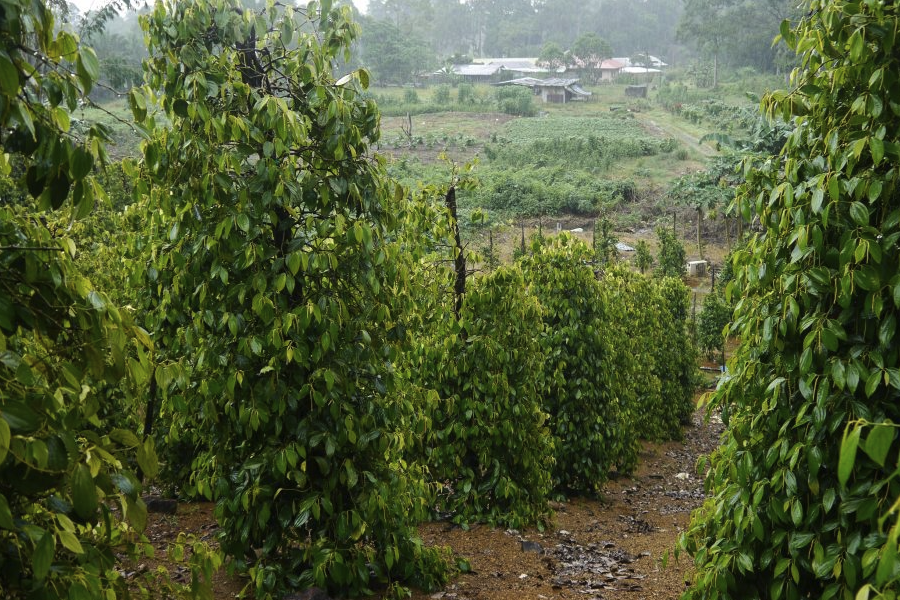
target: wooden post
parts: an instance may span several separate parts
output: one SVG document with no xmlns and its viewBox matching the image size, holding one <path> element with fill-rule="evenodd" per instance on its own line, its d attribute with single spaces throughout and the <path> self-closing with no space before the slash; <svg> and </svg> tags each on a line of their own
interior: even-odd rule
<svg viewBox="0 0 900 600">
<path fill-rule="evenodd" d="M 702 210 L 699 206 L 697 209 L 697 230 L 696 228 L 698 253 L 701 260 L 703 259 L 703 250 L 701 240 L 701 230 Z"/>
</svg>

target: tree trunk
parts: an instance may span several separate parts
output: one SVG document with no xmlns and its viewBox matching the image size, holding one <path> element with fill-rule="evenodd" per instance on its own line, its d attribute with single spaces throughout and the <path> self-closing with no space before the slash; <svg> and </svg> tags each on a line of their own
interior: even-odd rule
<svg viewBox="0 0 900 600">
<path fill-rule="evenodd" d="M 703 250 L 701 242 L 701 231 L 702 211 L 699 207 L 697 210 L 697 226 L 696 231 L 698 252 L 700 259 L 703 259 Z"/>
<path fill-rule="evenodd" d="M 719 85 L 719 52 L 717 49 L 714 55 L 713 53 L 713 90 L 718 89 Z"/>
<path fill-rule="evenodd" d="M 451 222 L 454 238 L 454 266 L 455 274 L 454 295 L 455 299 L 454 306 L 454 314 L 457 320 L 459 320 L 465 292 L 466 278 L 466 263 L 465 254 L 462 246 L 460 233 L 457 216 L 457 207 L 455 191 L 455 187 L 451 186 L 447 192 L 445 200 L 446 204 L 451 216 Z"/>
<path fill-rule="evenodd" d="M 717 89 L 718 85 L 719 67 L 719 63 L 718 48 L 714 53 L 714 61 L 713 84 L 713 89 Z"/>
</svg>

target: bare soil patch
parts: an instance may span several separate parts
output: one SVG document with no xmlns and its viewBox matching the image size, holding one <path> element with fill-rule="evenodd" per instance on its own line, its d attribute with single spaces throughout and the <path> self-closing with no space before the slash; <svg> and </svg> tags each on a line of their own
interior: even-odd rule
<svg viewBox="0 0 900 600">
<path fill-rule="evenodd" d="M 476 526 L 467 531 L 442 523 L 429 523 L 420 529 L 427 544 L 449 545 L 456 553 L 469 559 L 473 572 L 461 575 L 444 590 L 437 593 L 417 593 L 412 597 L 417 600 L 431 599 L 464 600 L 468 599 L 513 600 L 532 599 L 581 600 L 604 599 L 665 600 L 678 598 L 685 587 L 685 575 L 691 566 L 683 559 L 677 563 L 672 557 L 663 565 L 663 556 L 670 555 L 681 532 L 687 527 L 691 511 L 702 503 L 704 495 L 702 478 L 696 473 L 697 458 L 715 450 L 722 430 L 721 420 L 706 422 L 699 411 L 685 431 L 684 442 L 645 443 L 637 470 L 632 476 L 621 476 L 607 483 L 600 499 L 577 498 L 555 505 L 556 515 L 552 529 L 542 532 L 535 530 L 518 531 Z"/>
<path fill-rule="evenodd" d="M 690 512 L 702 503 L 704 496 L 702 477 L 696 473 L 697 458 L 715 450 L 723 427 L 719 419 L 706 422 L 699 411 L 684 431 L 684 441 L 644 444 L 635 474 L 615 477 L 604 486 L 601 498 L 576 498 L 554 504 L 555 518 L 549 530 L 504 530 L 476 524 L 467 530 L 443 521 L 423 524 L 419 531 L 426 545 L 449 546 L 457 556 L 468 559 L 472 572 L 461 574 L 444 589 L 436 592 L 414 592 L 413 600 L 592 600 L 596 599 L 675 600 L 683 590 L 688 562 L 662 559 L 673 550 L 679 535 L 688 525 Z M 175 515 L 151 514 L 146 534 L 156 551 L 156 558 L 133 567 L 139 572 L 155 569 L 157 564 L 166 564 L 175 579 L 188 577 L 187 570 L 166 560 L 165 548 L 176 540 L 179 532 L 191 533 L 214 544 L 216 528 L 212 503 L 180 504 Z M 223 568 L 214 579 L 214 597 L 221 600 L 236 597 L 246 581 L 226 575 Z"/>
</svg>

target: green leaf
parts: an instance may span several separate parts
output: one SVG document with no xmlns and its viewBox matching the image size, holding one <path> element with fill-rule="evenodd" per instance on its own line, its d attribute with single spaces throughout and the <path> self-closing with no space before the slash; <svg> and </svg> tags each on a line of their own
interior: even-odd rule
<svg viewBox="0 0 900 600">
<path fill-rule="evenodd" d="M 52 564 L 55 551 L 55 537 L 51 531 L 45 531 L 36 545 L 32 559 L 33 576 L 36 581 L 43 581 L 47 576 Z"/>
<path fill-rule="evenodd" d="M 236 223 L 239 229 L 245 232 L 249 232 L 250 224 L 249 218 L 246 214 L 242 213 L 237 215 L 236 219 Z"/>
<path fill-rule="evenodd" d="M 136 122 L 143 122 L 146 118 L 147 113 L 146 102 L 142 93 L 137 88 L 132 88 L 129 92 L 128 96 L 129 104 Z"/>
<path fill-rule="evenodd" d="M 132 448 L 139 446 L 140 442 L 139 438 L 131 431 L 119 428 L 110 432 L 110 438 L 114 441 L 124 446 Z"/>
<path fill-rule="evenodd" d="M 72 532 L 61 530 L 57 532 L 63 546 L 70 551 L 76 554 L 83 554 L 84 550 L 77 537 Z"/>
<path fill-rule="evenodd" d="M 75 147 L 72 152 L 69 170 L 72 180 L 77 181 L 82 179 L 89 174 L 93 166 L 93 157 L 91 154 L 80 147 Z"/>
<path fill-rule="evenodd" d="M 98 81 L 100 74 L 100 66 L 95 52 L 92 48 L 85 46 L 81 46 L 79 55 L 79 59 L 88 75 L 92 81 Z"/>
<path fill-rule="evenodd" d="M 11 442 L 11 433 L 9 425 L 5 419 L 0 418 L 0 466 L 4 461 L 6 456 Z"/>
<path fill-rule="evenodd" d="M 80 583 L 75 581 L 69 588 L 68 595 L 68 600 L 96 600 L 89 590 Z"/>
<path fill-rule="evenodd" d="M 895 429 L 890 421 L 887 421 L 883 424 L 875 424 L 866 438 L 863 449 L 870 458 L 881 467 L 885 466 L 885 460 L 890 449 L 894 438 Z"/>
<path fill-rule="evenodd" d="M 177 99 L 173 104 L 172 109 L 174 114 L 179 117 L 184 118 L 188 118 L 188 103 L 183 99 Z"/>
<path fill-rule="evenodd" d="M 93 519 L 99 506 L 96 486 L 90 472 L 89 468 L 84 464 L 80 464 L 76 466 L 70 478 L 70 482 L 72 490 L 72 499 L 73 507 L 77 516 L 84 521 L 89 521 Z"/>
<path fill-rule="evenodd" d="M 869 137 L 869 145 L 872 156 L 873 161 L 876 166 L 880 164 L 884 156 L 885 150 L 883 141 L 878 139 L 874 137 Z"/>
<path fill-rule="evenodd" d="M 0 92 L 8 96 L 14 96 L 18 93 L 19 87 L 19 76 L 18 71 L 6 52 L 0 52 Z"/>
<path fill-rule="evenodd" d="M 3 406 L 0 415 L 7 422 L 10 429 L 24 433 L 34 432 L 39 426 L 41 421 L 40 416 L 31 408 L 19 402 L 10 402 Z"/>
<path fill-rule="evenodd" d="M 850 207 L 850 213 L 851 217 L 856 224 L 862 226 L 868 225 L 869 221 L 869 213 L 867 208 L 862 202 L 853 202 Z"/>
<path fill-rule="evenodd" d="M 873 203 L 880 198 L 883 187 L 882 181 L 878 179 L 874 179 L 869 183 L 869 187 L 867 191 L 867 196 L 870 202 Z"/>
<path fill-rule="evenodd" d="M 3 494 L 0 494 L 0 528 L 8 530 L 16 530 L 12 515 L 7 499 Z"/>
<path fill-rule="evenodd" d="M 865 390 L 866 396 L 870 398 L 875 392 L 881 383 L 883 378 L 882 372 L 878 369 L 873 369 L 870 373 L 866 382 Z"/>
<path fill-rule="evenodd" d="M 158 460 L 155 451 L 155 445 L 152 437 L 148 437 L 138 448 L 137 453 L 137 461 L 140 468 L 145 476 L 151 478 L 156 476 L 159 469 Z"/>
<path fill-rule="evenodd" d="M 860 437 L 860 425 L 856 424 L 848 435 L 846 431 L 841 443 L 838 468 L 838 481 L 845 486 L 852 472 L 855 463 L 857 450 Z"/>
</svg>

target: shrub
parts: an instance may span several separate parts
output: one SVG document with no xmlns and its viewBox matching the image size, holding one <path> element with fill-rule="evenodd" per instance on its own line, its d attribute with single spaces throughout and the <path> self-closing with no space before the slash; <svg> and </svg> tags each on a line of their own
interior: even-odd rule
<svg viewBox="0 0 900 600">
<path fill-rule="evenodd" d="M 633 361 L 634 373 L 622 372 L 619 385 L 630 385 L 634 390 L 628 395 L 635 400 L 630 414 L 639 415 L 633 425 L 639 437 L 654 440 L 681 439 L 681 427 L 692 415 L 694 406 L 692 401 L 696 380 L 695 352 L 687 327 L 688 288 L 677 278 L 658 279 L 645 276 L 619 265 L 610 270 L 601 280 L 619 317 L 608 326 L 621 329 L 619 337 Z"/>
<path fill-rule="evenodd" d="M 517 527 L 542 523 L 549 513 L 547 501 L 550 492 L 553 457 L 552 439 L 546 425 L 547 416 L 541 408 L 544 354 L 538 341 L 542 328 L 540 304 L 526 289 L 521 271 L 515 267 L 502 267 L 490 274 L 471 282 L 466 294 L 460 321 L 453 320 L 449 306 L 444 308 L 449 318 L 442 320 L 433 336 L 422 339 L 415 350 L 408 369 L 419 385 L 435 389 L 440 397 L 432 413 L 433 435 L 427 449 L 427 462 L 430 473 L 438 482 L 448 482 L 447 493 L 440 497 L 439 508 L 452 514 L 454 522 L 484 521 L 494 525 Z"/>
<path fill-rule="evenodd" d="M 542 339 L 547 356 L 544 367 L 549 383 L 544 398 L 544 408 L 551 416 L 549 427 L 554 436 L 556 463 L 554 474 L 555 487 L 560 490 L 595 491 L 606 481 L 613 466 L 622 472 L 629 472 L 636 464 L 637 448 L 630 410 L 633 405 L 629 387 L 621 385 L 626 373 L 632 373 L 633 363 L 619 329 L 609 325 L 619 318 L 603 286 L 599 284 L 589 263 L 592 258 L 591 248 L 566 233 L 547 243 L 533 245 L 534 255 L 520 259 L 527 283 L 544 308 L 545 332 Z"/>
<path fill-rule="evenodd" d="M 736 257 L 732 295 L 740 297 L 733 321 L 742 342 L 729 364 L 729 374 L 711 400 L 711 408 L 721 409 L 727 428 L 721 446 L 709 461 L 705 485 L 712 497 L 694 515 L 680 545 L 693 557 L 692 585 L 683 596 L 689 600 L 736 598 L 801 599 L 896 598 L 900 586 L 897 461 L 900 414 L 900 358 L 897 341 L 900 214 L 897 209 L 896 153 L 900 139 L 900 123 L 893 111 L 881 109 L 896 99 L 892 82 L 898 54 L 891 40 L 900 22 L 900 5 L 811 0 L 808 15 L 783 34 L 791 50 L 800 50 L 799 65 L 792 78 L 807 94 L 799 104 L 793 92 L 773 92 L 762 101 L 763 112 L 798 118 L 782 153 L 752 158 L 745 164 L 746 184 L 740 188 L 735 204 L 746 211 L 754 205 L 763 228 Z"/>
<path fill-rule="evenodd" d="M 457 95 L 458 103 L 462 105 L 472 103 L 475 101 L 475 89 L 473 85 L 468 83 L 459 83 L 457 90 Z"/>
<path fill-rule="evenodd" d="M 433 97 L 435 102 L 439 105 L 444 106 L 450 104 L 451 100 L 451 89 L 449 85 L 444 84 L 438 86 L 435 88 Z"/>
<path fill-rule="evenodd" d="M 396 595 L 405 581 L 428 589 L 444 582 L 449 571 L 442 551 L 422 546 L 414 527 L 432 505 L 433 492 L 419 466 L 404 463 L 402 450 L 414 442 L 421 413 L 394 376 L 397 332 L 391 315 L 394 282 L 402 275 L 400 249 L 390 243 L 396 228 L 394 215 L 404 207 L 380 165 L 370 162 L 368 140 L 377 138 L 378 108 L 357 96 L 354 85 L 337 85 L 330 71 L 304 68 L 305 61 L 330 65 L 355 32 L 346 7 L 330 12 L 327 43 L 316 43 L 315 30 L 304 14 L 266 10 L 247 22 L 237 0 L 222 2 L 195 0 L 189 3 L 158 3 L 145 21 L 149 40 L 148 77 L 154 89 L 166 89 L 164 108 L 173 128 L 156 129 L 144 146 L 145 165 L 165 155 L 165 167 L 148 166 L 143 190 L 164 235 L 146 253 L 157 274 L 160 354 L 184 361 L 191 394 L 166 398 L 171 429 L 194 430 L 205 444 L 193 465 L 198 492 L 216 498 L 221 546 L 239 570 L 245 571 L 255 598 L 282 597 L 287 590 L 317 586 L 342 595 L 362 595 L 377 585 L 391 585 Z M 269 85 L 249 86 L 240 66 L 251 38 L 250 51 L 272 57 Z M 201 86 L 228 86 L 233 94 L 192 94 L 193 82 Z M 240 125 L 227 130 L 198 123 L 223 118 Z M 284 50 L 283 31 L 301 38 Z M 319 123 L 312 133 L 291 123 Z M 268 131 L 272 140 L 260 143 L 258 131 Z M 249 157 L 244 148 L 259 147 L 259 154 Z M 185 125 L 195 115 L 199 126 Z"/>
<path fill-rule="evenodd" d="M 716 353 L 724 350 L 726 337 L 724 330 L 731 321 L 733 306 L 725 300 L 724 296 L 717 288 L 707 295 L 704 299 L 702 310 L 697 319 L 697 329 L 696 336 L 698 348 L 711 360 Z"/>
<path fill-rule="evenodd" d="M 496 89 L 495 95 L 499 111 L 508 114 L 518 116 L 533 116 L 536 112 L 534 101 L 534 95 L 529 89 L 518 86 L 502 86 Z"/>
<path fill-rule="evenodd" d="M 686 253 L 683 245 L 671 231 L 664 227 L 658 227 L 656 231 L 658 239 L 658 251 L 656 275 L 666 277 L 683 277 L 686 272 Z"/>
<path fill-rule="evenodd" d="M 403 102 L 406 104 L 410 104 L 415 105 L 420 103 L 420 100 L 416 90 L 409 88 L 404 90 Z"/>
</svg>

